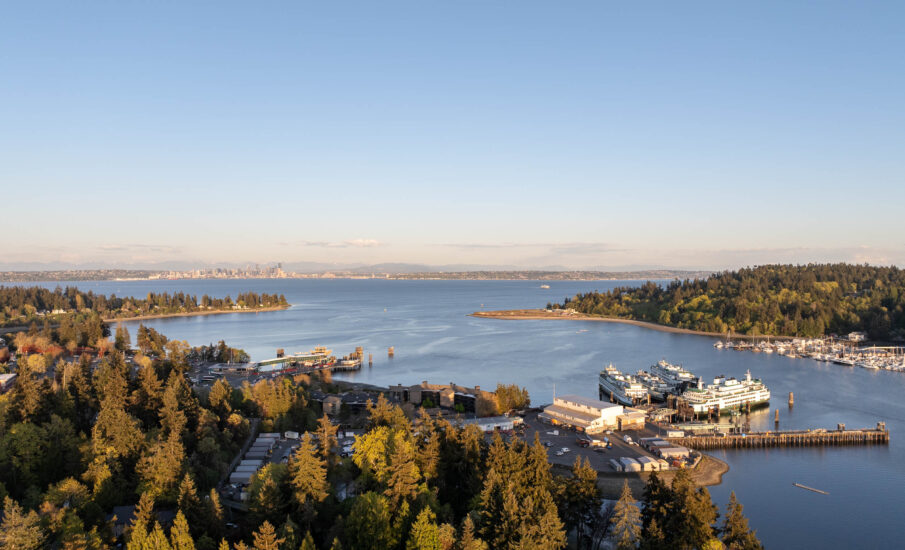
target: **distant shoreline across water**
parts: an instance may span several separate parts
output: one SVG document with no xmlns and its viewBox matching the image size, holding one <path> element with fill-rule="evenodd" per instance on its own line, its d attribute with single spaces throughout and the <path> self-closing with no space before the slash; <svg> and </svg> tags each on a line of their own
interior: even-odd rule
<svg viewBox="0 0 905 550">
<path fill-rule="evenodd" d="M 627 324 L 664 332 L 712 337 L 726 337 L 723 333 L 708 332 L 669 326 L 643 321 L 619 318 L 597 316 L 577 313 L 571 314 L 566 314 L 559 312 L 549 312 L 545 310 L 522 309 L 516 310 L 481 311 L 470 314 L 471 317 L 505 320 L 552 320 L 575 321 L 588 321 Z M 759 336 L 741 335 L 733 333 L 731 338 L 742 339 L 763 339 L 767 338 L 780 339 L 788 339 L 792 337 L 765 335 Z"/>
</svg>

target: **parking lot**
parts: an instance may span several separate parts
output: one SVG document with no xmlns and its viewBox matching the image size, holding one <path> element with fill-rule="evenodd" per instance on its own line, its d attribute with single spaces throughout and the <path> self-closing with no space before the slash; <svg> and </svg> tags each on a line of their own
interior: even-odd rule
<svg viewBox="0 0 905 550">
<path fill-rule="evenodd" d="M 593 468 L 599 472 L 605 473 L 614 471 L 609 463 L 609 459 L 624 457 L 636 458 L 642 456 L 656 458 L 636 444 L 628 444 L 623 439 L 623 435 L 629 435 L 633 440 L 650 435 L 640 431 L 614 432 L 610 434 L 599 434 L 589 435 L 577 432 L 563 426 L 554 426 L 538 421 L 536 412 L 528 415 L 524 419 L 526 427 L 524 437 L 526 441 L 530 443 L 534 442 L 535 433 L 539 434 L 540 441 L 548 447 L 548 460 L 554 464 L 571 467 L 577 455 L 587 458 Z M 600 446 L 581 447 L 578 443 L 579 439 L 603 441 L 604 436 L 611 444 L 611 449 Z M 565 447 L 569 450 L 559 454 Z"/>
</svg>

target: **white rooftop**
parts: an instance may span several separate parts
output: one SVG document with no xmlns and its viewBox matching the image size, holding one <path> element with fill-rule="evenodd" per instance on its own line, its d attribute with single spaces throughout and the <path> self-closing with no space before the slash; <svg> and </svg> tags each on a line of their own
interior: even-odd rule
<svg viewBox="0 0 905 550">
<path fill-rule="evenodd" d="M 555 399 L 584 406 L 598 409 L 602 409 L 614 407 L 623 407 L 617 404 L 606 402 L 600 400 L 577 395 L 571 394 L 556 396 Z"/>
</svg>

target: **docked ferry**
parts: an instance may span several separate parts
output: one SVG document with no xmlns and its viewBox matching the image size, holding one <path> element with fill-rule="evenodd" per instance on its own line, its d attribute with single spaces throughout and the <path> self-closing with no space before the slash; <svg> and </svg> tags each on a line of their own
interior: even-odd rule
<svg viewBox="0 0 905 550">
<path fill-rule="evenodd" d="M 696 378 L 694 374 L 686 370 L 681 365 L 674 365 L 664 360 L 660 360 L 658 363 L 650 367 L 650 373 L 659 378 L 671 388 L 671 393 L 679 394 L 687 387 L 694 384 Z"/>
<path fill-rule="evenodd" d="M 643 370 L 639 370 L 634 377 L 646 388 L 652 400 L 665 401 L 667 396 L 671 393 L 671 386 L 658 377 L 653 375 L 648 372 Z"/>
<path fill-rule="evenodd" d="M 752 378 L 749 370 L 744 379 L 740 381 L 733 378 L 717 377 L 712 384 L 704 385 L 702 379 L 698 379 L 697 386 L 686 390 L 682 396 L 692 408 L 696 415 L 705 415 L 714 410 L 724 414 L 750 406 L 751 408 L 769 403 L 770 391 L 761 380 Z"/>
<path fill-rule="evenodd" d="M 600 372 L 599 379 L 599 396 L 600 400 L 605 401 L 613 399 L 619 403 L 630 406 L 647 399 L 648 392 L 644 385 L 630 375 L 624 374 L 617 369 L 611 364 L 604 370 Z"/>
</svg>

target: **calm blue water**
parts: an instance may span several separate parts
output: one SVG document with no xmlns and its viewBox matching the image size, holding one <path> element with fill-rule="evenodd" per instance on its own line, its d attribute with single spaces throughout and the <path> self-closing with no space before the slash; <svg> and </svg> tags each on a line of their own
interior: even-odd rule
<svg viewBox="0 0 905 550">
<path fill-rule="evenodd" d="M 247 351 L 256 359 L 272 357 L 278 347 L 292 353 L 323 344 L 343 355 L 360 345 L 375 356 L 374 366 L 343 378 L 381 385 L 427 381 L 493 387 L 499 382 L 514 382 L 527 387 L 535 404 L 550 402 L 555 383 L 557 392 L 597 397 L 597 372 L 610 362 L 626 372 L 644 368 L 664 357 L 709 378 L 720 374 L 743 376 L 746 368 L 766 382 L 775 396 L 771 407 L 752 416 L 753 429 L 773 429 L 773 408 L 780 409 L 781 428 L 835 427 L 840 421 L 851 428 L 872 426 L 884 419 L 891 431 L 890 446 L 721 452 L 714 453 L 731 465 L 722 485 L 710 488 L 716 502 L 723 506 L 734 489 L 761 540 L 770 548 L 901 547 L 904 539 L 905 483 L 905 374 L 845 368 L 804 359 L 714 350 L 713 338 L 665 333 L 626 325 L 575 321 L 506 321 L 469 318 L 467 314 L 476 310 L 539 307 L 580 291 L 608 289 L 626 282 L 551 282 L 549 290 L 540 289 L 540 282 L 517 281 L 254 280 L 250 281 L 160 281 L 77 283 L 81 289 L 143 297 L 149 291 L 180 291 L 217 296 L 248 290 L 284 294 L 293 306 L 287 311 L 154 320 L 145 322 L 169 336 L 197 345 L 224 340 Z M 794 488 L 794 481 L 830 492 L 829 497 Z M 786 404 L 789 391 L 795 392 L 795 407 L 790 411 Z M 388 346 L 395 346 L 395 359 L 385 357 Z M 129 323 L 133 338 L 138 323 Z"/>
</svg>

